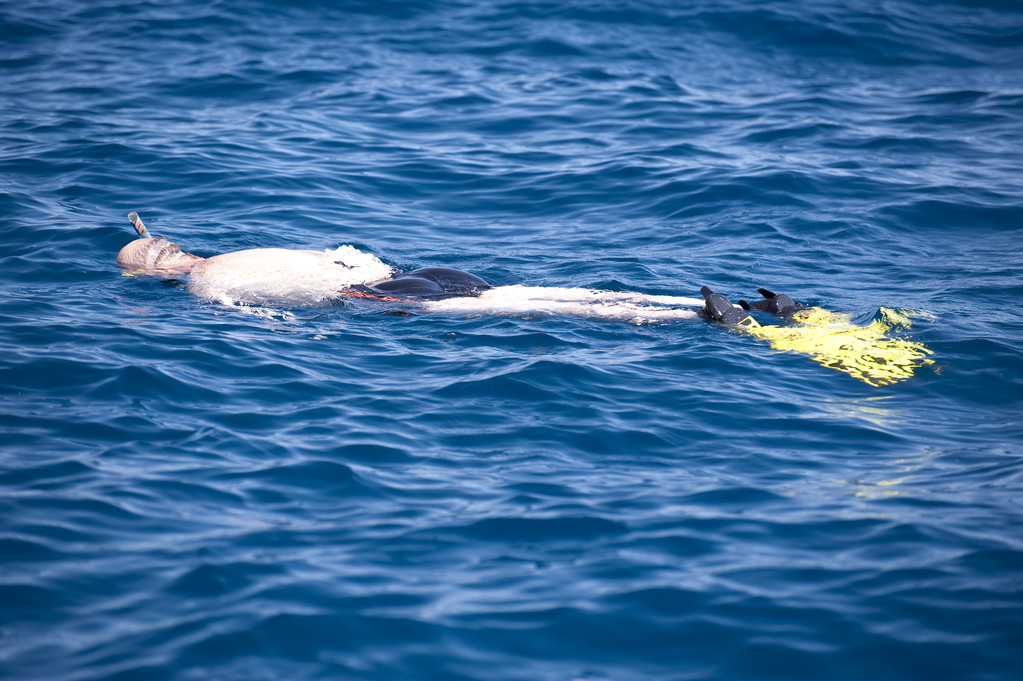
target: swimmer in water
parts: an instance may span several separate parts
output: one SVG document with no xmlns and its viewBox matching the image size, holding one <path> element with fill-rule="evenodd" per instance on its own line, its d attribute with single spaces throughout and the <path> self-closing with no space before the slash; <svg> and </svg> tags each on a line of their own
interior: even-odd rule
<svg viewBox="0 0 1023 681">
<path fill-rule="evenodd" d="M 772 348 L 807 354 L 822 365 L 842 371 L 874 386 L 886 385 L 912 376 L 915 368 L 932 362 L 925 357 L 931 352 L 921 344 L 887 336 L 892 327 L 908 327 L 908 315 L 883 308 L 868 326 L 856 326 L 846 316 L 799 304 L 788 296 L 758 289 L 764 299 L 752 305 L 743 300 L 735 306 L 723 295 L 702 287 L 703 299 L 574 288 L 520 286 L 493 286 L 477 276 L 454 269 L 431 267 L 400 274 L 376 257 L 349 246 L 323 251 L 271 248 L 249 249 L 203 258 L 186 252 L 163 238 L 152 238 L 136 212 L 128 216 L 140 236 L 119 251 L 116 262 L 131 276 L 142 274 L 172 278 L 187 277 L 189 291 L 198 296 L 227 304 L 301 306 L 331 304 L 352 298 L 378 300 L 435 312 L 481 314 L 568 315 L 636 323 L 704 317 L 710 321 L 767 341 Z M 759 324 L 752 313 L 765 312 L 783 323 Z"/>
<path fill-rule="evenodd" d="M 201 297 L 248 304 L 264 304 L 281 303 L 297 305 L 315 304 L 345 296 L 393 301 L 415 302 L 476 295 L 492 287 L 487 282 L 471 274 L 450 268 L 432 267 L 397 274 L 382 261 L 349 246 L 330 251 L 318 251 L 272 248 L 250 249 L 204 258 L 183 251 L 173 242 L 151 236 L 137 213 L 133 212 L 128 216 L 140 237 L 122 248 L 117 257 L 117 263 L 131 274 L 146 274 L 171 278 L 187 276 L 189 289 Z"/>
</svg>

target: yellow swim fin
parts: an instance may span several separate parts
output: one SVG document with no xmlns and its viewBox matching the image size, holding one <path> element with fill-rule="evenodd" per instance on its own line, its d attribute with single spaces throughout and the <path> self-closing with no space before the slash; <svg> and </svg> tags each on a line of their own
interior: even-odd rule
<svg viewBox="0 0 1023 681">
<path fill-rule="evenodd" d="M 774 349 L 807 354 L 821 365 L 841 371 L 874 386 L 888 385 L 911 377 L 919 366 L 934 363 L 926 357 L 933 353 L 922 344 L 892 337 L 888 333 L 895 327 L 907 328 L 910 323 L 908 313 L 882 308 L 869 325 L 857 326 L 847 316 L 818 308 L 804 308 L 791 315 L 789 324 L 762 326 L 745 330 L 749 333 L 764 340 Z"/>
<path fill-rule="evenodd" d="M 892 337 L 888 333 L 894 328 L 909 328 L 913 313 L 881 308 L 871 323 L 864 326 L 856 326 L 848 316 L 797 303 L 785 295 L 779 295 L 765 289 L 758 289 L 765 300 L 752 305 L 740 300 L 741 310 L 732 305 L 725 296 L 702 286 L 705 303 L 701 313 L 710 320 L 736 326 L 739 330 L 766 341 L 774 349 L 806 354 L 821 365 L 841 371 L 874 386 L 887 385 L 911 377 L 916 368 L 933 362 L 926 357 L 932 353 L 923 344 Z M 786 319 L 787 323 L 779 325 L 760 325 L 747 313 L 753 310 L 769 312 Z"/>
</svg>

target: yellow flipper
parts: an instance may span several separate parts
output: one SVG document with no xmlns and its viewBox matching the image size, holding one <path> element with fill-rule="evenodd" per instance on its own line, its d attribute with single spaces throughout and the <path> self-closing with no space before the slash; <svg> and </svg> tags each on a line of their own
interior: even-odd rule
<svg viewBox="0 0 1023 681">
<path fill-rule="evenodd" d="M 856 326 L 846 315 L 835 313 L 819 308 L 807 308 L 792 315 L 788 325 L 746 326 L 745 331 L 768 342 L 773 349 L 805 353 L 822 365 L 848 374 L 873 386 L 888 385 L 911 377 L 918 367 L 934 362 L 926 357 L 932 353 L 923 344 L 890 337 L 887 333 L 896 327 L 907 329 L 910 325 L 909 315 L 920 315 L 881 308 L 870 325 Z"/>
</svg>

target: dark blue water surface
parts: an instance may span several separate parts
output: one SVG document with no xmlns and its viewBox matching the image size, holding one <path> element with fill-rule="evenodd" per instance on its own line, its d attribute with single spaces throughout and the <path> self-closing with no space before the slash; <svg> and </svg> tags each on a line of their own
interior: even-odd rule
<svg viewBox="0 0 1023 681">
<path fill-rule="evenodd" d="M 384 679 L 585 680 L 1023 679 L 1023 6 L 1016 2 L 698 0 L 694 2 L 567 1 L 150 2 L 45 0 L 0 3 L 0 677 L 51 681 Z M 153 231 L 203 256 L 251 247 L 332 248 L 349 243 L 403 270 L 435 264 L 469 270 L 491 281 L 693 296 L 704 283 L 736 299 L 764 285 L 866 322 L 881 306 L 928 312 L 908 332 L 935 353 L 911 380 L 880 388 L 698 320 L 636 325 L 552 315 L 387 315 L 370 306 L 295 309 L 234 307 L 199 299 L 175 283 L 120 275 L 113 258 L 134 235 L 124 215 L 138 209 Z"/>
</svg>

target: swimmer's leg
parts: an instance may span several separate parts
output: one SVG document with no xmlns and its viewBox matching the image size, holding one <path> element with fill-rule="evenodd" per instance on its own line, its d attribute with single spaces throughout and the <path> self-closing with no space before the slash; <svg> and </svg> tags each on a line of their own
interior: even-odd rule
<svg viewBox="0 0 1023 681">
<path fill-rule="evenodd" d="M 425 308 L 430 311 L 450 313 L 530 315 L 534 314 L 559 315 L 605 320 L 612 320 L 640 323 L 697 318 L 696 308 L 704 303 L 700 299 L 674 296 L 656 295 L 624 291 L 611 291 L 579 288 L 509 285 L 490 288 L 476 295 L 424 301 Z"/>
</svg>

